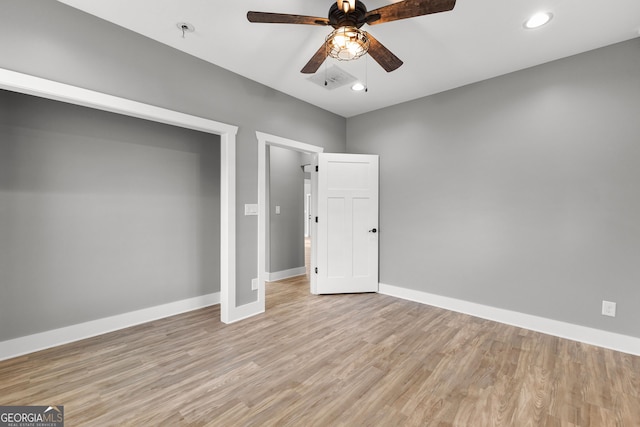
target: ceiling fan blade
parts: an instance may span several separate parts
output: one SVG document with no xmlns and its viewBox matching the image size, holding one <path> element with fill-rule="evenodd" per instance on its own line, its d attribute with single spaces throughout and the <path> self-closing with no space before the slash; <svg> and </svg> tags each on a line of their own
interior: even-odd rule
<svg viewBox="0 0 640 427">
<path fill-rule="evenodd" d="M 272 23 L 293 24 L 316 25 L 320 25 L 324 26 L 329 25 L 329 20 L 326 18 L 298 15 L 250 11 L 247 14 L 247 19 L 253 23 Z"/>
<path fill-rule="evenodd" d="M 377 40 L 371 34 L 367 33 L 367 38 L 368 36 L 370 44 L 369 46 L 368 53 L 385 71 L 390 72 L 395 70 L 404 64 L 402 60 L 401 60 Z"/>
<path fill-rule="evenodd" d="M 435 13 L 443 12 L 452 10 L 456 4 L 456 0 L 404 0 L 367 12 L 365 20 L 369 25 L 373 25 Z"/>
<path fill-rule="evenodd" d="M 300 73 L 311 74 L 316 72 L 325 60 L 328 54 L 327 49 L 324 42 L 322 45 L 309 61 L 303 68 Z"/>
</svg>

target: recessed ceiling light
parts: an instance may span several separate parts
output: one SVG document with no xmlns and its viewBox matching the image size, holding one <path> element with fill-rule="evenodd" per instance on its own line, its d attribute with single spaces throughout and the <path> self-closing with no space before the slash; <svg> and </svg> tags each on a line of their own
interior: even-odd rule
<svg viewBox="0 0 640 427">
<path fill-rule="evenodd" d="M 354 91 L 361 91 L 365 89 L 365 85 L 359 82 L 358 82 L 353 85 L 352 85 L 351 89 Z"/>
<path fill-rule="evenodd" d="M 552 19 L 553 15 L 549 12 L 541 12 L 536 14 L 531 17 L 523 24 L 526 29 L 533 29 L 538 28 L 548 23 Z"/>
</svg>

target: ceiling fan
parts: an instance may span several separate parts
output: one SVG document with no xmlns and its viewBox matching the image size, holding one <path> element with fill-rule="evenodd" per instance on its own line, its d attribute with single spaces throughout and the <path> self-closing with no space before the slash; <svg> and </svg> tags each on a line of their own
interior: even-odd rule
<svg viewBox="0 0 640 427">
<path fill-rule="evenodd" d="M 430 14 L 438 13 L 452 10 L 457 0 L 404 0 L 369 11 L 364 3 L 358 0 L 339 0 L 329 8 L 328 18 L 315 17 L 299 15 L 249 11 L 246 16 L 251 23 L 275 23 L 332 26 L 334 30 L 300 72 L 310 74 L 316 72 L 328 56 L 343 60 L 350 60 L 355 59 L 367 53 L 384 69 L 388 72 L 394 71 L 404 63 L 369 33 L 360 29 L 364 24 L 373 25 Z"/>
</svg>

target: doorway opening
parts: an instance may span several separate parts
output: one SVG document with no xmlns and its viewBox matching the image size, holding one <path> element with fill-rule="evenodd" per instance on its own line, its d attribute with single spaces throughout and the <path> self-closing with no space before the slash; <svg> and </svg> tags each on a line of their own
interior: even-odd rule
<svg viewBox="0 0 640 427">
<path fill-rule="evenodd" d="M 220 189 L 220 291 L 221 321 L 228 323 L 241 319 L 244 314 L 241 308 L 236 306 L 236 237 L 235 198 L 236 194 L 235 167 L 237 127 L 223 123 L 135 101 L 13 71 L 0 68 L 0 88 L 12 91 L 87 107 L 213 134 L 219 135 L 221 152 L 220 157 L 221 166 Z"/>
<path fill-rule="evenodd" d="M 258 276 L 257 303 L 263 312 L 265 309 L 265 283 L 267 280 L 267 259 L 271 256 L 267 234 L 267 228 L 269 225 L 269 214 L 274 212 L 268 210 L 267 202 L 268 188 L 269 182 L 268 153 L 269 147 L 277 147 L 291 150 L 295 152 L 307 154 L 311 156 L 323 152 L 323 147 L 316 146 L 260 132 L 256 132 L 258 143 L 258 261 L 257 272 Z M 309 263 L 313 265 L 313 227 L 309 227 Z M 310 284 L 313 289 L 313 284 L 314 274 L 309 274 Z M 308 196 L 311 205 L 314 197 Z"/>
<path fill-rule="evenodd" d="M 304 171 L 303 164 L 309 161 L 309 154 L 304 153 L 280 147 L 267 145 L 267 170 L 266 221 L 268 225 L 266 229 L 266 281 L 271 282 L 290 277 L 298 276 L 306 273 L 304 257 L 305 222 Z"/>
</svg>

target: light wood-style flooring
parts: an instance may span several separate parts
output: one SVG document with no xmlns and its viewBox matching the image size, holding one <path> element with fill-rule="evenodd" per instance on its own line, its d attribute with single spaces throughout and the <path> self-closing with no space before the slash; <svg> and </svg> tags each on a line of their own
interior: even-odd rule
<svg viewBox="0 0 640 427">
<path fill-rule="evenodd" d="M 0 405 L 65 405 L 66 426 L 290 426 L 618 426 L 640 426 L 640 357 L 590 346 L 378 294 L 311 296 L 304 276 L 268 284 L 267 313 L 229 326 L 219 322 L 219 307 L 206 308 L 10 360 L 0 362 Z"/>
</svg>

